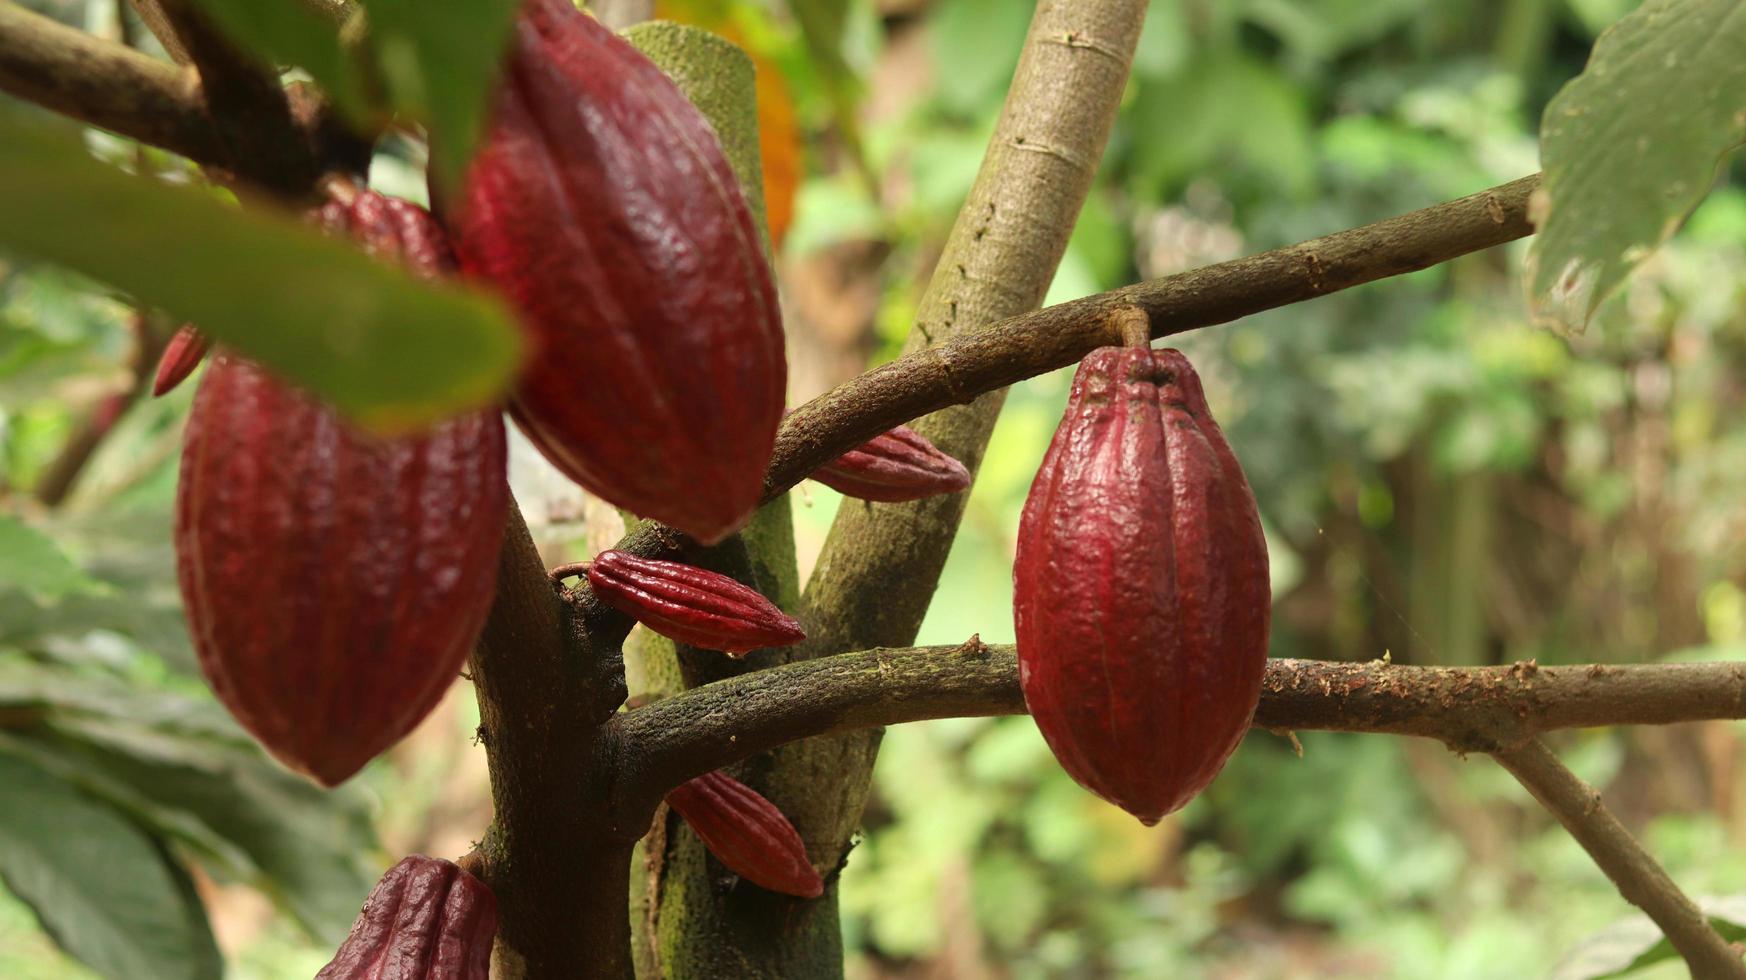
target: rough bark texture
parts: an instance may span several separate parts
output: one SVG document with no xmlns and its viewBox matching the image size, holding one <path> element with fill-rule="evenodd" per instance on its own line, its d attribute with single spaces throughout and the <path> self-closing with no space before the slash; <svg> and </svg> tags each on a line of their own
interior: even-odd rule
<svg viewBox="0 0 1746 980">
<path fill-rule="evenodd" d="M 1572 728 L 1746 718 L 1746 663 L 1538 666 L 1530 662 L 1504 666 L 1463 668 L 1403 666 L 1378 661 L 1346 662 L 1277 659 L 1269 661 L 1253 726 L 1271 731 L 1318 730 L 1379 733 L 1434 738 L 1463 753 L 1494 753 L 1543 732 Z M 984 645 L 974 638 L 962 645 L 859 651 L 793 664 L 721 682 L 618 717 L 614 722 L 628 750 L 623 763 L 648 779 L 670 786 L 771 748 L 811 736 L 935 718 L 1022 714 L 1025 709 L 1012 645 Z"/>
<path fill-rule="evenodd" d="M 1045 1 L 1038 6 L 1001 120 L 921 306 L 907 349 L 916 351 L 1037 307 L 1047 290 L 1099 161 L 1125 81 L 1145 4 L 1131 0 L 1070 3 Z M 844 649 L 910 643 L 919 627 L 962 515 L 963 493 L 904 504 L 844 502 L 802 603 L 800 617 L 812 638 L 784 659 L 805 659 Z M 665 964 L 669 976 L 836 977 L 843 971 L 834 874 L 823 899 L 807 902 L 761 896 L 692 908 L 687 964 Z M 880 733 L 870 730 L 789 747 L 750 764 L 743 778 L 787 813 L 807 842 L 815 867 L 840 867 L 865 802 Z M 995 390 L 973 403 L 920 420 L 914 428 L 975 472 L 1005 393 Z"/>
</svg>

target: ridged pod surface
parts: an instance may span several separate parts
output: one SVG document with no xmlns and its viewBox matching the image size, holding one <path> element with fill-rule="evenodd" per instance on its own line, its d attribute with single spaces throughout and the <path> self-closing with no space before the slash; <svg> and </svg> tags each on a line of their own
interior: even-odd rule
<svg viewBox="0 0 1746 980">
<path fill-rule="evenodd" d="M 318 973 L 315 980 L 487 980 L 498 915 L 495 897 L 487 886 L 452 862 L 413 854 L 386 872 L 369 894 L 349 934 L 332 961 Z"/>
<path fill-rule="evenodd" d="M 623 551 L 611 550 L 598 554 L 588 565 L 587 578 L 596 596 L 660 634 L 695 647 L 717 650 L 736 656 L 755 649 L 792 645 L 806 638 L 803 628 L 760 593 L 728 576 L 677 562 L 643 558 Z"/>
<path fill-rule="evenodd" d="M 209 348 L 209 340 L 191 324 L 185 324 L 178 329 L 166 346 L 158 363 L 152 391 L 153 397 L 161 397 L 175 388 L 193 372 L 204 358 Z"/>
<path fill-rule="evenodd" d="M 823 893 L 823 881 L 809 862 L 804 843 L 795 828 L 771 801 L 724 773 L 715 771 L 682 784 L 668 795 L 667 802 L 686 820 L 712 854 L 730 871 L 772 892 L 813 899 Z"/>
<path fill-rule="evenodd" d="M 1059 762 L 1080 784 L 1151 825 L 1185 804 L 1213 779 L 1244 736 L 1259 699 L 1271 618 L 1268 558 L 1256 504 L 1240 465 L 1208 412 L 1200 381 L 1186 358 L 1176 350 L 1104 348 L 1087 355 L 1073 382 L 1068 407 L 1034 482 L 1022 514 L 1014 569 L 1016 634 L 1021 683 L 1028 708 Z"/>
<path fill-rule="evenodd" d="M 179 580 L 190 630 L 203 672 L 221 702 L 277 759 L 329 786 L 344 781 L 423 718 L 452 683 L 483 625 L 492 600 L 507 503 L 505 432 L 497 411 L 480 412 L 454 419 L 416 436 L 385 440 L 363 433 L 311 397 L 219 348 L 200 384 L 187 425 L 178 489 L 175 534 Z M 416 270 L 433 275 L 447 264 L 434 224 L 415 206 L 366 194 L 347 204 L 329 204 L 318 217 L 328 228 L 354 235 L 373 254 L 402 257 Z"/>
<path fill-rule="evenodd" d="M 590 492 L 712 544 L 743 525 L 757 505 L 782 411 L 786 374 L 779 303 L 751 213 L 711 126 L 656 65 L 566 0 L 528 0 L 523 7 L 497 93 L 492 124 L 458 194 L 440 201 L 465 273 L 490 282 L 516 305 L 536 347 L 513 397 L 512 415 L 551 462 Z"/>
<path fill-rule="evenodd" d="M 941 451 L 919 433 L 907 426 L 899 426 L 872 439 L 811 474 L 812 479 L 851 497 L 875 502 L 904 502 L 967 489 L 971 483 L 969 471 L 959 460 Z"/>
</svg>

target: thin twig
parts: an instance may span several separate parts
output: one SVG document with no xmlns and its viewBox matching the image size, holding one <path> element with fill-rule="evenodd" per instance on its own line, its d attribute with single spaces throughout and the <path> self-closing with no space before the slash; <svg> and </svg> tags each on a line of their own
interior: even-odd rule
<svg viewBox="0 0 1746 980">
<path fill-rule="evenodd" d="M 1597 791 L 1574 775 L 1538 738 L 1532 738 L 1494 752 L 1492 756 L 1559 820 L 1614 883 L 1622 896 L 1642 909 L 1656 923 L 1684 959 L 1696 980 L 1746 979 L 1746 962 L 1715 930 L 1698 907 L 1603 804 Z"/>
<path fill-rule="evenodd" d="M 8 0 L 0 0 L 0 90 L 99 128 L 163 148 L 201 162 L 222 163 L 226 156 L 223 142 L 207 113 L 195 75 L 119 44 L 107 41 L 27 10 Z"/>
<path fill-rule="evenodd" d="M 1542 732 L 1568 728 L 1746 718 L 1746 663 L 1542 666 L 1526 663 L 1504 667 L 1454 668 L 1278 659 L 1269 662 L 1254 726 L 1271 730 L 1327 730 L 1433 737 L 1462 752 L 1493 752 Z M 1013 647 L 972 642 L 961 645 L 861 651 L 759 671 L 702 687 L 618 716 L 621 742 L 635 757 L 633 778 L 644 782 L 635 795 L 650 801 L 684 780 L 785 743 L 815 735 L 936 718 L 1025 713 Z"/>
</svg>

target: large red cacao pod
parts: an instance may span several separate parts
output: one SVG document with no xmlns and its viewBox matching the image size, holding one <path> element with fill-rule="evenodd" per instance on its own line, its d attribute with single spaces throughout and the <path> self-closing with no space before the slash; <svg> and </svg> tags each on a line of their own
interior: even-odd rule
<svg viewBox="0 0 1746 980">
<path fill-rule="evenodd" d="M 1104 347 L 1086 357 L 1073 382 L 1068 407 L 1034 482 L 1022 514 L 1014 569 L 1015 620 L 1021 683 L 1028 708 L 1059 762 L 1080 784 L 1151 825 L 1187 802 L 1214 778 L 1246 732 L 1258 702 L 1268 643 L 1270 596 L 1267 551 L 1254 498 L 1239 464 L 1207 409 L 1199 378 L 1179 351 Z"/>
<path fill-rule="evenodd" d="M 507 503 L 505 432 L 500 413 L 491 410 L 457 418 L 416 436 L 384 439 L 365 434 L 307 395 L 219 348 L 196 394 L 185 434 L 176 512 L 178 575 L 190 629 L 204 674 L 221 702 L 277 759 L 329 786 L 345 780 L 424 717 L 451 684 L 480 632 L 492 600 Z M 434 223 L 413 205 L 365 195 L 345 204 L 329 204 L 318 217 L 325 226 L 352 234 L 372 253 L 403 257 L 414 269 L 433 275 L 447 263 Z"/>
<path fill-rule="evenodd" d="M 692 780 L 673 790 L 666 799 L 723 865 L 736 874 L 771 891 L 804 898 L 817 898 L 823 891 L 823 882 L 807 857 L 804 843 L 791 823 L 771 801 L 724 773 L 715 771 Z"/>
<path fill-rule="evenodd" d="M 803 627 L 756 590 L 725 575 L 677 562 L 644 558 L 623 551 L 609 550 L 598 554 L 588 566 L 587 575 L 591 588 L 601 600 L 641 622 L 655 632 L 689 645 L 739 656 L 751 650 L 792 645 L 806 638 Z"/>
<path fill-rule="evenodd" d="M 318 973 L 315 980 L 487 980 L 497 921 L 497 902 L 487 886 L 452 862 L 413 854 L 386 872 L 369 894 L 349 934 L 332 961 Z"/>
<path fill-rule="evenodd" d="M 458 194 L 443 201 L 443 215 L 465 272 L 492 283 L 517 306 L 536 348 L 513 396 L 512 415 L 551 462 L 593 494 L 713 544 L 744 524 L 758 504 L 784 401 L 786 370 L 779 303 L 751 213 L 711 126 L 657 66 L 567 0 L 529 0 L 523 7 L 495 101 L 493 121 Z"/>
<path fill-rule="evenodd" d="M 957 459 L 941 451 L 914 429 L 900 425 L 859 446 L 811 474 L 811 478 L 850 497 L 877 502 L 904 502 L 967 489 L 972 482 L 968 469 Z"/>
</svg>

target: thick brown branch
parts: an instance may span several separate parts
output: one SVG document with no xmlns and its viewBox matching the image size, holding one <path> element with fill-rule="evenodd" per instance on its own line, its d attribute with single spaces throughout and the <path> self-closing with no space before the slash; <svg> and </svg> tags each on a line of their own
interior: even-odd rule
<svg viewBox="0 0 1746 980">
<path fill-rule="evenodd" d="M 1462 752 L 1494 752 L 1541 732 L 1567 728 L 1746 718 L 1746 664 L 1579 665 L 1448 668 L 1280 659 L 1269 662 L 1255 725 L 1261 729 L 1372 732 L 1435 738 Z M 708 685 L 620 716 L 617 723 L 643 797 L 654 797 L 686 779 L 793 740 L 815 735 L 934 718 L 1025 713 L 1013 648 L 971 642 L 961 646 L 868 650 L 783 666 Z"/>
<path fill-rule="evenodd" d="M 1460 199 L 1288 247 L 1145 282 L 1017 316 L 894 361 L 850 381 L 801 406 L 784 421 L 766 477 L 766 502 L 788 490 L 817 468 L 890 427 L 1031 377 L 1075 363 L 1091 350 L 1113 342 L 1108 314 L 1126 306 L 1146 311 L 1154 337 L 1186 332 L 1430 266 L 1532 234 L 1526 204 L 1540 177 L 1532 175 Z M 647 521 L 616 546 L 649 557 L 680 555 L 690 544 L 678 533 Z M 631 621 L 589 600 L 585 590 L 577 590 L 586 617 L 596 632 L 626 634 Z"/>
<path fill-rule="evenodd" d="M 1702 912 L 1605 806 L 1596 790 L 1571 773 L 1540 740 L 1532 738 L 1493 753 L 1495 759 L 1522 783 L 1543 806 L 1553 813 L 1614 883 L 1622 896 L 1642 909 L 1657 924 L 1688 965 L 1692 977 L 1707 980 L 1746 978 L 1746 963 L 1712 927 Z"/>
<path fill-rule="evenodd" d="M 109 42 L 27 10 L 8 0 L 0 0 L 0 90 L 105 130 L 163 148 L 201 162 L 223 163 L 225 147 L 207 112 L 195 75 L 123 46 Z"/>
</svg>

